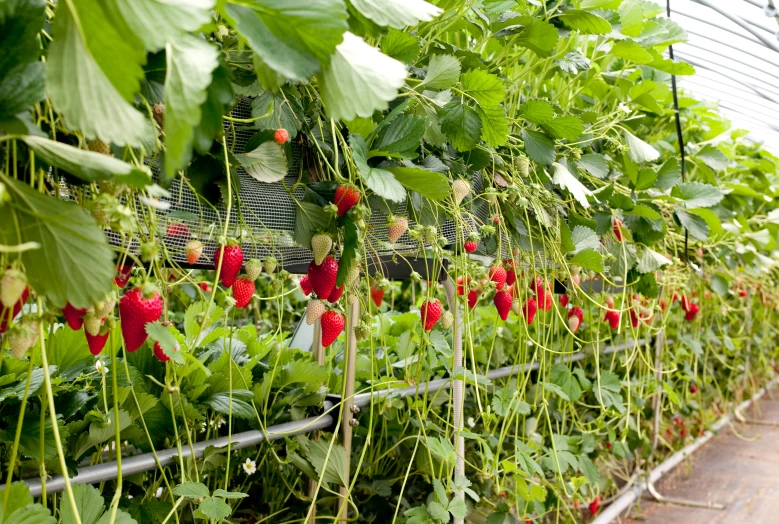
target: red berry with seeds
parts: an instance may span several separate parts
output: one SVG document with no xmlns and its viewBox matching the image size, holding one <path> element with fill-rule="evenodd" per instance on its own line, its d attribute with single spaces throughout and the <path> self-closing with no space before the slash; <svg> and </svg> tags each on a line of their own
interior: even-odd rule
<svg viewBox="0 0 779 524">
<path fill-rule="evenodd" d="M 189 229 L 184 223 L 178 222 L 177 223 L 168 224 L 166 231 L 167 235 L 173 237 L 189 237 Z"/>
<path fill-rule="evenodd" d="M 569 302 L 569 298 L 567 294 L 563 294 L 559 296 L 559 301 L 562 307 L 567 307 L 567 306 Z"/>
<path fill-rule="evenodd" d="M 354 186 L 342 185 L 336 189 L 334 202 L 336 205 L 338 210 L 337 215 L 341 216 L 345 214 L 355 205 L 359 202 L 361 194 Z"/>
<path fill-rule="evenodd" d="M 289 139 L 289 132 L 285 129 L 281 128 L 274 131 L 274 140 L 277 144 L 282 145 L 286 143 Z"/>
<path fill-rule="evenodd" d="M 161 362 L 166 362 L 171 359 L 165 353 L 163 349 L 160 345 L 159 342 L 155 342 L 153 349 L 153 353 L 156 358 Z"/>
<path fill-rule="evenodd" d="M 383 289 L 373 286 L 370 291 L 370 295 L 373 301 L 377 308 L 381 306 L 384 296 L 385 292 Z"/>
<path fill-rule="evenodd" d="M 115 284 L 120 288 L 124 288 L 127 284 L 131 276 L 134 264 L 131 260 L 129 263 L 122 265 L 118 266 L 116 275 L 114 279 Z"/>
<path fill-rule="evenodd" d="M 321 331 L 321 341 L 323 347 L 328 347 L 336 340 L 343 330 L 345 326 L 345 317 L 338 312 L 330 310 L 332 311 L 327 311 L 320 317 Z"/>
<path fill-rule="evenodd" d="M 492 266 L 489 270 L 489 276 L 490 280 L 496 284 L 496 289 L 501 290 L 506 283 L 507 275 L 506 270 L 501 266 Z"/>
<path fill-rule="evenodd" d="M 82 309 L 74 308 L 70 303 L 66 303 L 65 307 L 62 310 L 63 315 L 67 323 L 72 330 L 76 331 L 80 330 L 83 325 L 83 318 L 87 311 L 86 307 Z"/>
<path fill-rule="evenodd" d="M 620 242 L 624 241 L 623 240 L 622 223 L 619 219 L 615 219 L 613 225 L 613 229 L 616 239 Z"/>
<path fill-rule="evenodd" d="M 537 301 L 533 298 L 529 298 L 525 303 L 522 309 L 522 312 L 528 326 L 532 324 L 537 312 Z"/>
<path fill-rule="evenodd" d="M 233 291 L 233 297 L 235 300 L 235 306 L 240 309 L 245 307 L 250 303 L 256 289 L 254 281 L 244 277 L 240 277 L 235 280 L 232 287 Z"/>
<path fill-rule="evenodd" d="M 596 496 L 594 500 L 589 504 L 589 509 L 592 515 L 593 515 L 597 514 L 598 510 L 599 510 L 601 501 L 600 496 Z"/>
<path fill-rule="evenodd" d="M 473 309 L 476 305 L 478 301 L 479 295 L 479 291 L 474 289 L 474 290 L 469 291 L 467 298 L 468 304 L 470 309 Z"/>
<path fill-rule="evenodd" d="M 495 306 L 502 320 L 507 320 L 512 305 L 513 299 L 510 293 L 504 291 L 500 291 L 495 294 L 494 301 Z"/>
<path fill-rule="evenodd" d="M 140 288 L 134 288 L 126 293 L 120 300 L 119 309 L 122 333 L 127 351 L 132 352 L 138 349 L 147 340 L 146 324 L 157 321 L 162 313 L 162 299 L 157 291 L 153 291 L 144 295 Z"/>
<path fill-rule="evenodd" d="M 457 287 L 457 291 L 458 295 L 463 296 L 468 288 L 468 284 L 470 283 L 470 277 L 466 278 L 462 276 L 458 276 L 456 280 Z"/>
<path fill-rule="evenodd" d="M 692 394 L 696 394 L 698 391 L 698 389 L 696 385 L 694 384 L 692 384 L 690 388 L 691 395 Z"/>
<path fill-rule="evenodd" d="M 329 303 L 334 303 L 338 301 L 342 295 L 344 288 L 344 284 L 340 285 L 342 286 L 334 287 L 327 299 Z"/>
<path fill-rule="evenodd" d="M 313 290 L 319 298 L 328 299 L 335 286 L 338 272 L 338 264 L 333 258 L 328 256 L 323 260 L 322 264 L 318 265 L 312 260 L 308 268 L 308 277 Z"/>
<path fill-rule="evenodd" d="M 420 314 L 425 330 L 430 331 L 441 317 L 443 310 L 441 303 L 436 298 L 431 300 L 426 300 L 420 308 Z"/>
<path fill-rule="evenodd" d="M 199 260 L 202 255 L 203 249 L 203 244 L 199 241 L 195 240 L 191 240 L 187 243 L 185 251 L 188 264 L 193 265 Z"/>
<path fill-rule="evenodd" d="M 305 296 L 309 296 L 313 290 L 313 288 L 308 275 L 305 275 L 300 278 L 299 284 L 301 289 Z"/>
<path fill-rule="evenodd" d="M 403 217 L 395 217 L 395 218 L 388 228 L 388 239 L 390 243 L 396 243 L 399 239 L 408 229 L 408 222 L 407 218 Z"/>
<path fill-rule="evenodd" d="M 92 335 L 85 330 L 85 334 L 88 345 L 89 350 L 92 355 L 96 356 L 101 353 L 106 344 L 109 334 L 108 330 L 104 333 L 99 333 L 96 335 Z"/>
<path fill-rule="evenodd" d="M 517 279 L 517 273 L 514 260 L 509 260 L 505 263 L 506 277 L 506 284 L 509 286 L 513 286 Z"/>
<path fill-rule="evenodd" d="M 215 251 L 214 258 L 214 264 L 215 268 L 219 268 L 219 278 L 223 286 L 228 288 L 232 286 L 242 267 L 244 258 L 241 246 L 237 244 L 229 244 L 221 246 Z M 221 269 L 219 265 L 221 258 Z"/>
<path fill-rule="evenodd" d="M 464 242 L 464 250 L 468 253 L 473 253 L 478 247 L 478 242 L 472 240 L 468 240 Z"/>
</svg>

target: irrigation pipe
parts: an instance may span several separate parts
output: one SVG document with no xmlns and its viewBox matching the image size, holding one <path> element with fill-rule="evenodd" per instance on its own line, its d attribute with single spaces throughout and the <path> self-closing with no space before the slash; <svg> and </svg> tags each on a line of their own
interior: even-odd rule
<svg viewBox="0 0 779 524">
<path fill-rule="evenodd" d="M 649 472 L 648 477 L 637 483 L 628 491 L 603 510 L 590 524 L 606 524 L 614 521 L 637 500 L 646 487 L 647 483 L 653 484 L 704 445 L 721 429 L 733 419 L 734 415 L 732 413 L 722 417 L 694 442 L 675 453 L 655 468 Z M 778 382 L 779 378 L 775 378 L 759 391 L 750 399 L 742 403 L 735 409 L 734 413 L 741 412 L 762 397 L 767 391 L 771 387 Z"/>
</svg>

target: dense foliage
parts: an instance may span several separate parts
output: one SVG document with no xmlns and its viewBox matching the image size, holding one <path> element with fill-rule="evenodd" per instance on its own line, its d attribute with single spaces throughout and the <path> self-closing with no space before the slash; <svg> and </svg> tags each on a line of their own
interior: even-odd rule
<svg viewBox="0 0 779 524">
<path fill-rule="evenodd" d="M 718 114 L 716 108 L 678 93 L 685 157 L 680 156 L 670 75 L 694 75 L 693 66 L 666 58 L 665 48 L 686 38 L 685 31 L 649 0 L 242 0 L 58 0 L 6 0 L 0 4 L 0 326 L 3 337 L 0 358 L 0 522 L 296 522 L 337 517 L 338 491 L 348 477 L 349 517 L 362 522 L 450 522 L 582 521 L 643 470 L 703 432 L 713 421 L 775 376 L 776 286 L 779 161 Z M 357 394 L 419 386 L 419 396 L 385 394 L 360 411 L 349 458 L 336 428 L 240 448 L 209 446 L 200 460 L 188 457 L 195 443 L 317 415 L 329 394 L 343 394 L 348 336 L 358 337 L 355 377 Z M 95 464 L 168 448 L 180 450 L 174 464 L 91 486 L 68 482 L 63 493 L 47 493 L 45 480 Z M 290 334 L 307 316 L 323 326 L 324 365 L 290 342 Z M 451 389 L 426 392 L 428 382 L 441 377 L 466 382 L 462 420 L 457 420 Z M 422 257 L 427 272 L 391 282 L 386 261 Z M 300 249 L 310 248 L 316 258 L 303 280 L 289 272 Z M 265 225 L 263 213 L 295 216 L 289 231 Z M 455 366 L 453 335 L 458 324 L 464 328 L 464 365 Z M 465 475 L 455 475 L 457 437 L 464 437 Z M 453 305 L 436 277 L 441 273 L 458 284 Z M 22 479 L 43 481 L 43 496 L 32 498 Z M 515 365 L 512 377 L 490 380 L 489 370 Z M 357 302 L 361 313 L 344 327 L 344 312 Z M 651 426 L 656 407 L 663 412 L 658 436 Z"/>
</svg>

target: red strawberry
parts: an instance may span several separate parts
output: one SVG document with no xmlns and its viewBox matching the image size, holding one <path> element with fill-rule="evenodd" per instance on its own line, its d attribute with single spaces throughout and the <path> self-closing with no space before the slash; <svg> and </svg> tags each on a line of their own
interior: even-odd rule
<svg viewBox="0 0 779 524">
<path fill-rule="evenodd" d="M 301 289 L 305 296 L 309 296 L 313 289 L 310 279 L 307 275 L 303 275 L 300 279 L 299 284 Z"/>
<path fill-rule="evenodd" d="M 175 237 L 189 237 L 189 230 L 187 226 L 183 223 L 176 223 L 168 224 L 166 232 L 168 236 Z"/>
<path fill-rule="evenodd" d="M 159 342 L 155 342 L 153 349 L 153 353 L 156 358 L 162 362 L 166 362 L 171 359 L 165 353 L 163 349 L 160 345 Z"/>
<path fill-rule="evenodd" d="M 108 331 L 102 334 L 92 335 L 85 330 L 85 334 L 89 349 L 91 354 L 95 356 L 99 354 L 105 346 L 109 335 Z"/>
<path fill-rule="evenodd" d="M 543 288 L 539 288 L 537 292 L 537 300 L 542 310 L 546 311 L 550 311 L 553 306 L 553 298 L 551 292 Z"/>
<path fill-rule="evenodd" d="M 610 310 L 606 312 L 604 320 L 609 322 L 611 329 L 618 329 L 620 322 L 620 313 L 614 310 Z"/>
<path fill-rule="evenodd" d="M 7 330 L 9 322 L 17 316 L 28 299 L 29 293 L 29 289 L 27 286 L 23 291 L 20 300 L 13 306 L 10 316 L 8 308 L 0 305 L 0 333 L 3 333 Z"/>
<path fill-rule="evenodd" d="M 467 298 L 468 304 L 470 309 L 472 309 L 476 306 L 479 296 L 479 291 L 474 289 L 474 290 L 469 291 Z"/>
<path fill-rule="evenodd" d="M 619 219 L 615 219 L 613 225 L 613 230 L 616 238 L 619 242 L 623 242 L 622 223 Z"/>
<path fill-rule="evenodd" d="M 606 442 L 605 446 L 606 448 L 606 449 L 610 450 L 612 446 L 610 442 Z"/>
<path fill-rule="evenodd" d="M 517 273 L 514 260 L 508 260 L 505 265 L 506 273 L 507 273 L 506 280 L 506 285 L 512 286 L 516 281 L 517 277 Z"/>
<path fill-rule="evenodd" d="M 495 282 L 497 290 L 501 290 L 506 282 L 507 276 L 506 270 L 501 266 L 492 266 L 489 270 L 489 277 L 491 281 Z"/>
<path fill-rule="evenodd" d="M 537 312 L 537 301 L 533 298 L 529 298 L 526 302 L 522 309 L 522 312 L 528 325 L 532 324 L 534 319 Z"/>
<path fill-rule="evenodd" d="M 322 346 L 327 347 L 330 345 L 336 340 L 343 330 L 345 326 L 345 320 L 344 316 L 337 312 L 332 310 L 324 313 L 320 318 L 322 338 L 321 337 Z"/>
<path fill-rule="evenodd" d="M 473 253 L 478 247 L 478 242 L 471 240 L 466 240 L 463 245 L 464 249 L 467 253 Z"/>
<path fill-rule="evenodd" d="M 117 273 L 114 279 L 115 284 L 120 288 L 124 288 L 127 284 L 131 276 L 131 272 L 134 264 L 131 260 L 127 264 L 121 265 L 117 267 Z"/>
<path fill-rule="evenodd" d="M 70 303 L 66 303 L 65 307 L 62 310 L 63 315 L 67 323 L 72 330 L 76 331 L 82 328 L 83 322 L 83 318 L 87 310 L 86 308 L 82 309 L 78 309 L 73 307 Z"/>
<path fill-rule="evenodd" d="M 633 309 L 632 308 L 629 312 L 630 320 L 631 320 L 631 324 L 633 328 L 637 328 L 639 324 L 639 317 Z"/>
<path fill-rule="evenodd" d="M 154 291 L 146 296 L 143 295 L 140 288 L 134 288 L 126 293 L 120 300 L 119 309 L 122 333 L 127 351 L 132 352 L 138 349 L 147 340 L 146 323 L 157 321 L 162 313 L 162 300 L 158 292 Z"/>
<path fill-rule="evenodd" d="M 335 286 L 338 270 L 338 264 L 333 258 L 328 256 L 324 260 L 321 265 L 316 265 L 313 260 L 309 263 L 308 272 L 309 282 L 319 298 L 326 299 L 329 297 Z"/>
<path fill-rule="evenodd" d="M 420 308 L 420 314 L 425 330 L 431 330 L 441 317 L 443 310 L 441 303 L 438 300 L 435 299 L 431 300 L 426 300 Z"/>
<path fill-rule="evenodd" d="M 248 278 L 240 277 L 235 280 L 232 287 L 233 291 L 233 297 L 235 300 L 235 308 L 244 308 L 249 304 L 256 288 L 254 282 Z"/>
<path fill-rule="evenodd" d="M 569 298 L 566 293 L 559 296 L 559 301 L 562 307 L 566 307 L 567 306 L 569 302 Z"/>
<path fill-rule="evenodd" d="M 747 296 L 748 293 L 746 289 L 742 289 L 741 291 L 740 289 L 739 296 L 742 298 L 748 297 Z"/>
<path fill-rule="evenodd" d="M 281 128 L 274 131 L 274 140 L 277 144 L 282 145 L 286 143 L 289 139 L 289 132 L 285 129 Z"/>
<path fill-rule="evenodd" d="M 470 282 L 470 278 L 465 278 L 462 276 L 458 276 L 456 280 L 457 287 L 457 291 L 458 295 L 463 296 L 468 287 L 468 285 Z"/>
<path fill-rule="evenodd" d="M 338 211 L 336 215 L 341 216 L 347 213 L 353 206 L 357 204 L 360 199 L 361 194 L 356 188 L 346 185 L 341 185 L 336 189 L 334 202 L 337 206 Z"/>
<path fill-rule="evenodd" d="M 690 310 L 691 302 L 689 298 L 685 295 L 683 295 L 680 300 L 680 302 L 681 306 L 684 311 L 688 311 Z"/>
<path fill-rule="evenodd" d="M 493 224 L 498 225 L 500 224 L 500 216 L 496 214 L 492 216 L 492 220 Z"/>
<path fill-rule="evenodd" d="M 594 500 L 589 504 L 589 509 L 592 515 L 596 515 L 598 511 L 600 506 L 601 501 L 600 496 L 596 496 Z"/>
<path fill-rule="evenodd" d="M 342 284 L 343 285 L 337 287 L 333 287 L 333 288 L 330 294 L 327 299 L 329 303 L 334 303 L 338 301 L 342 295 L 344 289 L 344 285 Z"/>
<path fill-rule="evenodd" d="M 694 384 L 692 384 L 690 388 L 691 395 L 692 394 L 696 394 L 698 391 L 698 389 L 696 385 Z"/>
<path fill-rule="evenodd" d="M 199 286 L 204 292 L 209 293 L 213 290 L 212 289 L 210 285 L 206 282 L 201 282 L 199 285 Z"/>
<path fill-rule="evenodd" d="M 665 311 L 667 307 L 667 303 L 665 299 L 661 299 L 660 302 L 661 311 Z"/>
<path fill-rule="evenodd" d="M 203 250 L 203 245 L 200 241 L 194 240 L 190 240 L 186 246 L 186 255 L 187 261 L 190 265 L 194 264 L 198 261 L 202 254 Z"/>
<path fill-rule="evenodd" d="M 385 292 L 383 289 L 376 287 L 372 287 L 370 291 L 370 295 L 377 308 L 381 306 Z"/>
<path fill-rule="evenodd" d="M 243 264 L 244 257 L 240 245 L 234 244 L 227 244 L 219 247 L 215 252 L 214 257 L 214 267 L 219 269 L 220 258 L 223 260 L 219 272 L 219 277 L 223 286 L 228 288 L 232 286 Z M 225 255 L 222 257 L 222 252 Z"/>
<path fill-rule="evenodd" d="M 511 307 L 513 300 L 510 293 L 504 291 L 500 291 L 495 294 L 494 301 L 495 306 L 502 320 L 507 320 Z"/>
<path fill-rule="evenodd" d="M 686 312 L 685 317 L 686 320 L 691 322 L 695 319 L 697 315 L 700 310 L 700 306 L 698 304 L 694 303 L 690 303 L 689 308 Z"/>
</svg>

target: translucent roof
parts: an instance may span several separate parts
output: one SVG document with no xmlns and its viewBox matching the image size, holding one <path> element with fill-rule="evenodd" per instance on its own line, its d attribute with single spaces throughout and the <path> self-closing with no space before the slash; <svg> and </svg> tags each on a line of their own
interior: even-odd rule
<svg viewBox="0 0 779 524">
<path fill-rule="evenodd" d="M 732 121 L 733 127 L 749 130 L 749 139 L 761 142 L 774 153 L 779 153 L 779 17 L 775 13 L 778 0 L 670 0 L 671 17 L 688 32 L 689 42 L 673 45 L 675 57 L 695 66 L 697 72 L 693 77 L 679 77 L 679 85 L 702 99 L 718 102 L 721 112 Z"/>
</svg>

